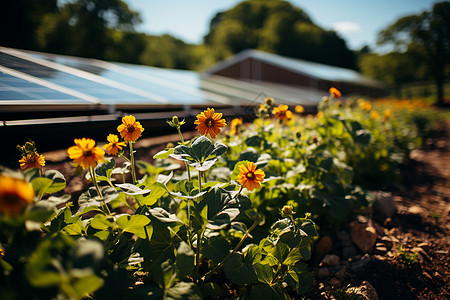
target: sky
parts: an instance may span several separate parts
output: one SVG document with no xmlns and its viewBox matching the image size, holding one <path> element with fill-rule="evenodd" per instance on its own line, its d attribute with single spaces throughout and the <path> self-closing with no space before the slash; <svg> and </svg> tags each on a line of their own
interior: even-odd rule
<svg viewBox="0 0 450 300">
<path fill-rule="evenodd" d="M 358 50 L 365 45 L 369 45 L 372 49 L 376 51 L 376 39 L 377 33 L 404 15 L 419 14 L 426 10 L 431 10 L 434 3 L 441 2 L 434 0 L 289 0 L 292 4 L 304 10 L 316 24 L 325 29 L 337 31 L 346 42 L 348 47 L 353 50 Z M 188 43 L 198 44 L 202 43 L 203 36 L 208 32 L 210 22 L 217 12 L 228 10 L 243 0 L 126 0 L 132 9 L 140 12 L 143 23 L 135 28 L 139 31 L 154 35 L 170 34 Z"/>
</svg>

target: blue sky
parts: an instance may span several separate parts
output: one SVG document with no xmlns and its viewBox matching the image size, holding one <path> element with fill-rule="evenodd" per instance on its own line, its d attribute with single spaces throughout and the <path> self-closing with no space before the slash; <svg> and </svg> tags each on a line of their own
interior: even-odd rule
<svg viewBox="0 0 450 300">
<path fill-rule="evenodd" d="M 326 29 L 335 29 L 341 37 L 345 39 L 349 48 L 356 50 L 367 44 L 371 47 L 375 46 L 377 33 L 402 16 L 413 14 L 418 14 L 425 10 L 430 10 L 434 3 L 441 2 L 434 0 L 290 0 L 292 4 L 303 9 L 312 18 L 314 23 Z M 242 0 L 126 0 L 131 8 L 140 12 L 143 23 L 136 28 L 140 31 L 158 35 L 168 33 L 189 43 L 201 43 L 203 37 L 208 31 L 210 21 L 217 12 L 226 10 L 231 8 Z"/>
</svg>

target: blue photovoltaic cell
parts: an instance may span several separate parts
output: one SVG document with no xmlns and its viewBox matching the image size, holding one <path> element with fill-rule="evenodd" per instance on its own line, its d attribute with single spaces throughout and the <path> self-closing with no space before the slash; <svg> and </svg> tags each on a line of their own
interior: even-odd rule
<svg viewBox="0 0 450 300">
<path fill-rule="evenodd" d="M 60 71 L 28 61 L 4 53 L 0 53 L 0 64 L 4 66 L 39 78 L 88 95 L 98 98 L 104 104 L 129 103 L 161 103 L 159 102 L 142 96 L 109 86 L 64 72 Z"/>
<path fill-rule="evenodd" d="M 95 65 L 96 61 L 69 57 L 57 56 L 34 54 L 33 56 L 42 59 L 50 60 L 63 65 L 68 66 L 94 74 L 110 80 L 118 82 L 168 99 L 170 104 L 200 104 L 208 102 L 208 101 L 199 88 L 199 83 L 193 84 L 194 80 L 186 80 L 198 76 L 196 72 L 190 71 L 185 71 L 190 75 L 181 77 L 176 70 L 166 70 L 142 66 L 138 66 L 126 64 L 115 63 L 115 65 L 126 69 L 126 72 L 112 68 Z M 178 83 L 177 88 L 173 87 L 173 83 Z M 107 95 L 102 95 L 102 97 L 107 97 Z"/>
<path fill-rule="evenodd" d="M 23 79 L 9 75 L 9 74 L 0 73 L 0 100 L 42 100 L 51 99 L 70 100 L 71 103 L 87 103 L 87 101 L 79 99 L 71 95 L 57 91 Z"/>
</svg>

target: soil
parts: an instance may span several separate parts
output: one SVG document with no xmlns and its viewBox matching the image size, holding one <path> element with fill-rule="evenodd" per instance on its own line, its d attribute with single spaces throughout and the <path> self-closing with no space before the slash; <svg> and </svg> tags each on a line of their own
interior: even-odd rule
<svg viewBox="0 0 450 300">
<path fill-rule="evenodd" d="M 323 260 L 313 272 L 315 276 L 315 286 L 310 294 L 306 295 L 308 299 L 356 299 L 350 296 L 357 294 L 363 299 L 450 299 L 449 272 L 450 258 L 449 254 L 450 212 L 450 125 L 444 124 L 440 137 L 428 140 L 422 149 L 413 151 L 408 162 L 401 167 L 403 182 L 389 188 L 385 194 L 392 198 L 397 211 L 390 218 L 374 209 L 367 211 L 355 216 L 355 222 L 368 224 L 376 229 L 376 243 L 366 254 L 359 250 L 353 257 L 347 259 L 343 254 L 342 235 L 349 234 L 350 229 L 340 232 L 336 237 L 332 236 L 333 245 L 328 255 L 336 255 L 342 260 L 335 266 L 326 265 Z M 368 283 L 374 288 L 375 292 L 370 295 L 359 290 Z"/>
<path fill-rule="evenodd" d="M 370 299 L 450 299 L 449 278 L 450 273 L 449 269 L 450 261 L 449 251 L 450 215 L 450 124 L 444 124 L 440 137 L 428 140 L 422 148 L 411 153 L 410 158 L 402 167 L 403 182 L 390 187 L 383 191 L 395 204 L 396 211 L 392 216 L 388 217 L 373 209 L 368 210 L 355 215 L 353 224 L 358 223 L 372 227 L 376 232 L 376 242 L 370 249 L 364 252 L 359 249 L 349 239 L 351 231 L 350 226 L 336 235 L 327 238 L 330 242 L 321 256 L 313 265 L 312 272 L 315 279 L 311 292 L 296 299 Z M 164 137 L 145 139 L 136 143 L 137 158 L 149 161 L 154 154 L 165 147 L 167 142 L 177 142 L 178 134 Z M 72 174 L 74 169 L 68 161 L 65 151 L 45 152 L 48 169 L 56 169 L 65 174 Z M 74 199 L 89 186 L 86 180 L 77 177 L 69 178 L 65 193 L 71 193 Z M 335 255 L 338 261 L 325 264 L 321 257 Z M 185 138 L 190 139 L 194 133 L 187 133 Z"/>
</svg>

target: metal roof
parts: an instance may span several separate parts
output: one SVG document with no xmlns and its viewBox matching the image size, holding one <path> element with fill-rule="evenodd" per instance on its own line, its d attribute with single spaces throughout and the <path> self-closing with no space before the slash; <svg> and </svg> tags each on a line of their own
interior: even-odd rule
<svg viewBox="0 0 450 300">
<path fill-rule="evenodd" d="M 308 61 L 281 56 L 251 49 L 245 50 L 207 69 L 204 73 L 212 74 L 244 60 L 250 58 L 283 68 L 290 71 L 318 79 L 339 82 L 344 82 L 375 87 L 383 87 L 383 84 L 375 80 L 366 77 L 354 70 L 317 63 Z"/>
</svg>

